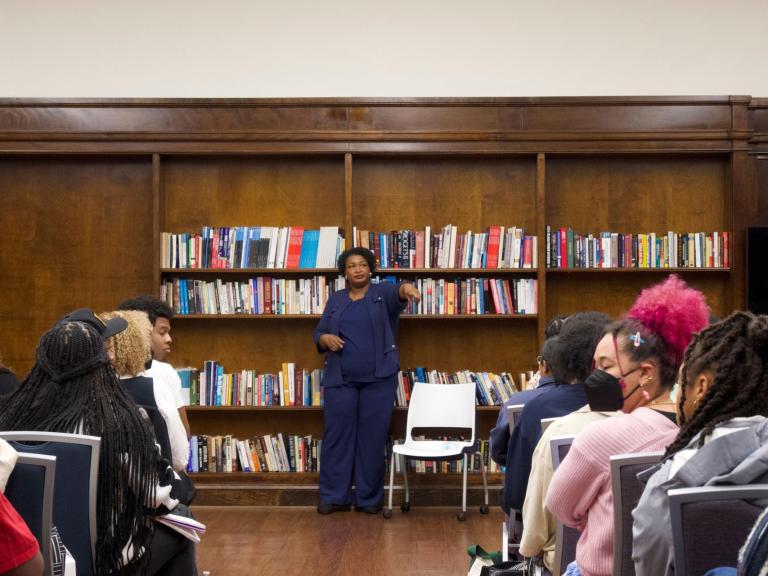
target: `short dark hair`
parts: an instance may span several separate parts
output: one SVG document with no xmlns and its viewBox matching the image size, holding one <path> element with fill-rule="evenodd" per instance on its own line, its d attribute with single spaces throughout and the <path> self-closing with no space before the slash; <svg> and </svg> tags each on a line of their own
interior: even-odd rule
<svg viewBox="0 0 768 576">
<path fill-rule="evenodd" d="M 158 318 L 165 318 L 169 320 L 173 318 L 175 314 L 174 310 L 164 301 L 152 295 L 145 294 L 137 297 L 125 300 L 118 305 L 117 310 L 136 310 L 145 312 L 149 318 L 150 322 L 154 325 Z"/>
<path fill-rule="evenodd" d="M 562 314 L 556 316 L 549 321 L 546 326 L 545 331 L 545 337 L 548 339 L 558 335 L 562 329 L 562 328 L 570 316 L 566 314 Z"/>
<path fill-rule="evenodd" d="M 551 370 L 552 359 L 553 359 L 555 354 L 558 343 L 558 336 L 552 336 L 554 337 L 547 338 L 542 346 L 541 350 L 540 355 L 541 360 L 547 363 Z"/>
<path fill-rule="evenodd" d="M 374 254 L 369 249 L 362 247 L 353 247 L 342 252 L 338 258 L 337 264 L 340 274 L 344 276 L 346 263 L 348 258 L 353 255 L 358 255 L 363 257 L 366 261 L 370 269 L 371 273 L 374 273 L 376 268 Z"/>
<path fill-rule="evenodd" d="M 550 366 L 555 380 L 560 383 L 584 382 L 592 370 L 592 363 L 596 347 L 605 333 L 606 328 L 611 322 L 610 316 L 601 312 L 583 312 L 572 315 L 563 326 L 557 338 L 557 343 Z"/>
</svg>

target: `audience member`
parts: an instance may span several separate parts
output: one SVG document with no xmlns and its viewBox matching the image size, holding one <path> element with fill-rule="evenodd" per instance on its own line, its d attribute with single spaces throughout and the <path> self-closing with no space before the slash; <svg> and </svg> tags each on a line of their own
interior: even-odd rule
<svg viewBox="0 0 768 576">
<path fill-rule="evenodd" d="M 655 402 L 666 402 L 687 345 L 696 333 L 707 325 L 708 311 L 703 293 L 689 287 L 677 276 L 672 275 L 665 281 L 643 291 L 625 318 L 611 326 L 595 350 L 596 368 L 585 383 L 593 410 L 623 410 L 624 414 L 592 423 L 577 436 L 568 455 L 553 476 L 546 498 L 546 505 L 564 524 L 582 531 L 576 550 L 576 561 L 568 567 L 568 574 L 582 574 L 586 576 L 610 576 L 613 571 L 613 506 L 608 458 L 612 455 L 660 450 L 669 444 L 677 433 L 677 426 L 655 406 Z"/>
<path fill-rule="evenodd" d="M 639 503 L 633 514 L 633 558 L 638 576 L 658 576 L 675 574 L 667 491 L 676 488 L 730 484 L 736 485 L 768 482 L 768 352 L 768 316 L 757 316 L 744 312 L 737 312 L 702 331 L 689 346 L 680 372 L 679 383 L 678 418 L 681 428 L 674 442 L 667 450 L 662 464 L 644 476 L 650 478 Z"/>
<path fill-rule="evenodd" d="M 97 499 L 97 534 L 95 550 L 95 572 L 106 574 L 124 569 L 155 574 L 161 570 L 176 574 L 195 574 L 194 545 L 181 535 L 154 522 L 155 516 L 176 508 L 178 502 L 174 495 L 176 477 L 170 465 L 160 456 L 152 431 L 135 404 L 121 385 L 110 362 L 104 340 L 125 328 L 127 324 L 123 318 L 114 318 L 105 323 L 85 308 L 68 315 L 42 336 L 35 354 L 35 364 L 19 390 L 9 398 L 0 416 L 0 430 L 75 432 L 101 437 Z"/>
<path fill-rule="evenodd" d="M 533 453 L 541 434 L 541 420 L 545 418 L 558 417 L 570 413 L 586 404 L 587 398 L 582 382 L 589 375 L 592 362 L 592 353 L 611 318 L 605 314 L 596 312 L 583 312 L 571 316 L 565 325 L 573 335 L 574 345 L 563 346 L 559 336 L 551 367 L 554 379 L 558 384 L 530 400 L 526 403 L 509 443 L 502 505 L 506 511 L 510 509 L 522 510 L 529 477 Z"/>
<path fill-rule="evenodd" d="M 189 446 L 185 429 L 181 421 L 173 395 L 167 385 L 159 380 L 150 376 L 143 376 L 145 366 L 151 358 L 150 335 L 153 329 L 146 313 L 139 311 L 118 311 L 99 315 L 101 319 L 107 321 L 117 316 L 127 321 L 127 328 L 107 340 L 108 351 L 113 358 L 113 363 L 123 386 L 138 405 L 146 408 L 153 422 L 158 442 L 163 450 L 163 456 L 171 462 L 176 471 L 186 470 L 189 454 Z M 162 422 L 155 422 L 157 412 L 162 418 Z"/>
</svg>

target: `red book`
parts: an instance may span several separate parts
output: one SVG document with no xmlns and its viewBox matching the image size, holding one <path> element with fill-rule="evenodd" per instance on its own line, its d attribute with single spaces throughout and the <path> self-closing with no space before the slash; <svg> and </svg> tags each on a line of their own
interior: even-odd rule
<svg viewBox="0 0 768 576">
<path fill-rule="evenodd" d="M 525 236 L 523 244 L 524 255 L 523 266 L 525 268 L 532 268 L 532 260 L 533 240 L 531 236 Z"/>
<path fill-rule="evenodd" d="M 561 267 L 562 268 L 568 268 L 568 261 L 567 238 L 567 228 L 561 228 L 560 241 Z"/>
<path fill-rule="evenodd" d="M 304 230 L 302 227 L 291 227 L 289 232 L 288 249 L 286 259 L 286 264 L 285 268 L 298 268 L 299 264 Z"/>
<path fill-rule="evenodd" d="M 264 277 L 264 314 L 273 314 L 272 305 L 272 278 L 268 277 Z"/>
<path fill-rule="evenodd" d="M 416 231 L 415 236 L 416 246 L 414 268 L 425 268 L 425 231 Z"/>
<path fill-rule="evenodd" d="M 722 232 L 723 244 L 723 252 L 722 257 L 723 265 L 726 269 L 730 267 L 730 251 L 729 232 L 725 231 Z"/>
<path fill-rule="evenodd" d="M 486 264 L 486 268 L 498 268 L 498 262 L 500 238 L 501 228 L 498 226 L 491 226 L 489 230 L 487 254 Z"/>
<path fill-rule="evenodd" d="M 211 244 L 211 251 L 210 268 L 219 268 L 218 255 L 219 244 L 220 238 L 218 228 L 213 230 L 213 238 Z"/>
</svg>

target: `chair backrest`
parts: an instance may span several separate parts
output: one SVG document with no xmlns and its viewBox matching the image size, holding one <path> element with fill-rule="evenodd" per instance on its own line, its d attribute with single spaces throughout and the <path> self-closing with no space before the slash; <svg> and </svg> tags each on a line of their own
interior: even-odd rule
<svg viewBox="0 0 768 576">
<path fill-rule="evenodd" d="M 551 424 L 555 421 L 560 417 L 552 417 L 550 418 L 545 418 L 541 420 L 540 424 L 542 433 L 544 433 L 550 424 Z"/>
<path fill-rule="evenodd" d="M 462 428 L 471 429 L 471 443 L 475 442 L 475 384 L 433 384 L 416 382 L 412 391 L 407 416 L 407 425 L 406 438 L 412 438 L 412 429 L 417 428 Z"/>
<path fill-rule="evenodd" d="M 555 559 L 552 574 L 563 574 L 567 565 L 575 560 L 576 550 L 577 543 L 581 533 L 576 529 L 563 525 L 558 519 L 556 526 Z M 552 454 L 553 471 L 557 469 L 568 453 L 575 438 L 574 436 L 558 436 L 550 439 L 550 446 Z"/>
<path fill-rule="evenodd" d="M 610 457 L 610 465 L 611 481 L 614 509 L 614 547 L 613 576 L 635 576 L 635 571 L 632 556 L 632 512 L 637 505 L 645 487 L 644 483 L 637 479 L 637 474 L 644 471 L 660 462 L 663 455 L 662 451 L 655 452 L 615 455 Z"/>
<path fill-rule="evenodd" d="M 552 457 L 553 471 L 557 469 L 560 464 L 568 453 L 575 438 L 574 436 L 559 436 L 550 438 L 550 446 Z"/>
<path fill-rule="evenodd" d="M 10 443 L 17 451 L 55 456 L 56 462 L 53 507 L 53 522 L 56 526 L 66 547 L 72 554 L 77 564 L 77 576 L 94 574 L 95 544 L 97 535 L 96 516 L 96 503 L 99 460 L 100 438 L 85 435 L 45 432 L 0 432 L 0 436 Z"/>
<path fill-rule="evenodd" d="M 675 576 L 696 576 L 718 566 L 736 566 L 739 550 L 746 540 L 752 526 L 765 507 L 748 501 L 768 499 L 768 484 L 740 486 L 713 486 L 670 490 L 668 495 L 673 536 Z"/>
<path fill-rule="evenodd" d="M 56 468 L 56 457 L 47 455 L 25 453 L 18 453 L 16 464 L 8 480 L 5 491 L 5 496 L 26 523 L 30 530 L 38 541 L 45 566 L 45 574 L 49 576 L 52 572 L 50 549 L 54 486 L 54 480 Z"/>
<path fill-rule="evenodd" d="M 508 416 L 508 423 L 510 434 L 511 435 L 514 431 L 519 422 L 524 405 L 522 404 L 516 404 L 514 405 L 510 405 L 506 407 Z"/>
</svg>

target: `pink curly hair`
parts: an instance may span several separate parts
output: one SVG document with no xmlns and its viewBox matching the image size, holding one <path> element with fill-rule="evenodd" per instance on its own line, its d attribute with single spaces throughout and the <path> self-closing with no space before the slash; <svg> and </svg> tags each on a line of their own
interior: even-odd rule
<svg viewBox="0 0 768 576">
<path fill-rule="evenodd" d="M 672 274 L 664 281 L 643 290 L 626 316 L 637 321 L 650 331 L 661 337 L 668 346 L 671 354 L 679 364 L 682 360 L 686 349 L 695 334 L 708 325 L 709 311 L 704 294 L 699 290 L 689 287 L 679 276 Z"/>
</svg>

